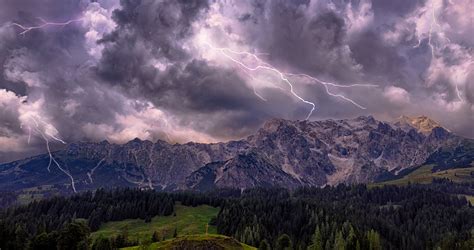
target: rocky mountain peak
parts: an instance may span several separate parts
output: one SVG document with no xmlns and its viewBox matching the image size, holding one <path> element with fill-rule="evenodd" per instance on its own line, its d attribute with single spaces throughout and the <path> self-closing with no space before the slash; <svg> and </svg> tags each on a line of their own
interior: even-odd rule
<svg viewBox="0 0 474 250">
<path fill-rule="evenodd" d="M 375 124 L 377 122 L 373 116 L 369 115 L 367 116 L 360 116 L 354 119 L 356 121 L 369 123 L 367 124 Z"/>
<path fill-rule="evenodd" d="M 292 121 L 287 120 L 279 118 L 273 118 L 264 123 L 264 124 L 261 130 L 264 130 L 268 132 L 274 132 L 276 131 L 282 126 L 290 125 Z"/>
<path fill-rule="evenodd" d="M 414 128 L 418 131 L 426 135 L 431 133 L 433 129 L 438 128 L 442 128 L 442 126 L 438 123 L 432 119 L 428 117 L 423 115 L 423 116 L 412 117 L 410 116 L 403 115 L 396 119 L 394 123 L 394 125 L 404 128 Z"/>
</svg>

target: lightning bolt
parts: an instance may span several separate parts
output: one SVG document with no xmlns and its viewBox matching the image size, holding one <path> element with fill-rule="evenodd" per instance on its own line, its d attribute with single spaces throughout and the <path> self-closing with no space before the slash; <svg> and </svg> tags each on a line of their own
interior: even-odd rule
<svg viewBox="0 0 474 250">
<path fill-rule="evenodd" d="M 456 86 L 456 91 L 457 95 L 461 102 L 464 102 L 464 98 L 463 100 L 462 95 L 459 89 L 458 84 L 456 84 L 455 88 Z"/>
<path fill-rule="evenodd" d="M 49 26 L 56 26 L 63 27 L 70 24 L 75 22 L 79 22 L 83 20 L 83 18 L 76 19 L 72 19 L 65 22 L 51 22 L 47 21 L 42 18 L 38 18 L 41 22 L 41 24 L 37 26 L 25 26 L 21 24 L 13 22 L 12 25 L 19 28 L 23 31 L 18 34 L 23 35 L 33 30 L 39 29 L 43 29 Z"/>
<path fill-rule="evenodd" d="M 97 168 L 101 166 L 102 162 L 103 162 L 107 159 L 106 158 L 102 158 L 91 171 L 87 172 L 87 175 L 90 181 L 90 185 L 91 184 L 93 183 L 93 179 L 92 178 L 94 173 Z"/>
<path fill-rule="evenodd" d="M 378 87 L 378 85 L 372 84 L 355 84 L 343 85 L 325 81 L 319 79 L 313 76 L 312 76 L 305 74 L 295 74 L 289 73 L 286 75 L 291 75 L 295 76 L 304 77 L 314 81 L 324 86 L 325 89 L 327 94 L 334 97 L 340 98 L 351 103 L 355 106 L 361 109 L 365 109 L 367 108 L 359 104 L 353 100 L 341 94 L 336 94 L 331 92 L 329 88 L 329 86 L 341 88 L 363 87 Z"/>
<path fill-rule="evenodd" d="M 262 100 L 266 102 L 267 100 L 256 91 L 255 84 L 252 83 L 252 85 L 253 91 L 256 96 Z M 260 79 L 258 79 L 251 75 L 251 74 L 244 70 L 241 71 L 245 73 L 243 74 L 245 74 L 254 81 L 260 81 Z"/>
<path fill-rule="evenodd" d="M 437 6 L 436 8 L 433 2 L 432 4 L 431 2 L 429 12 L 430 10 L 430 24 L 428 34 L 428 45 L 430 48 L 432 59 L 436 59 L 435 51 L 436 47 L 432 42 L 432 38 L 435 27 L 442 28 L 442 27 L 439 23 L 436 16 L 436 12 Z M 456 83 L 455 88 L 458 99 L 462 102 L 464 102 L 461 91 L 459 89 L 459 85 L 460 84 Z M 418 48 L 421 44 L 421 39 L 418 39 L 418 43 L 414 47 L 414 48 Z M 451 42 L 451 40 L 443 35 L 442 37 L 446 40 L 446 41 Z M 448 0 L 449 4 L 455 4 L 450 0 Z"/>
<path fill-rule="evenodd" d="M 431 5 L 431 19 L 429 31 L 428 36 L 428 43 L 431 50 L 432 58 L 435 58 L 434 49 L 434 47 L 432 43 L 432 37 L 433 27 L 435 23 L 438 27 L 439 25 L 437 21 L 435 13 L 435 9 L 432 3 Z"/>
<path fill-rule="evenodd" d="M 435 58 L 434 50 L 435 48 L 433 44 L 431 42 L 432 38 L 433 26 L 437 26 L 437 27 L 441 28 L 441 25 L 438 23 L 435 12 L 435 7 L 433 3 L 431 5 L 431 20 L 428 38 L 428 43 L 430 47 L 432 56 L 432 58 Z M 456 83 L 455 87 L 457 96 L 461 102 L 464 102 L 462 95 L 459 89 L 458 83 Z M 449 42 L 452 42 L 448 39 L 450 38 L 443 37 Z M 449 2 L 450 4 L 454 4 L 450 1 Z"/>
<path fill-rule="evenodd" d="M 366 109 L 366 108 L 355 101 L 341 94 L 335 94 L 330 91 L 329 86 L 342 88 L 361 87 L 377 87 L 377 85 L 371 84 L 359 84 L 343 85 L 324 81 L 312 76 L 305 74 L 287 73 L 280 70 L 263 60 L 256 54 L 244 51 L 236 51 L 229 48 L 224 48 L 216 47 L 207 42 L 203 43 L 212 49 L 219 52 L 225 57 L 236 64 L 245 71 L 253 80 L 257 79 L 247 72 L 253 72 L 261 70 L 269 71 L 275 73 L 284 82 L 289 86 L 292 95 L 302 102 L 311 106 L 311 108 L 305 119 L 309 119 L 316 108 L 316 104 L 303 98 L 294 91 L 293 83 L 290 81 L 289 77 L 303 77 L 320 84 L 323 85 L 328 95 L 342 99 L 349 102 L 359 108 Z M 241 56 L 248 56 L 258 63 L 256 66 L 250 66 L 232 55 Z M 255 87 L 253 86 L 255 94 L 262 100 L 267 101 L 262 96 L 255 91 Z"/>
<path fill-rule="evenodd" d="M 71 186 L 74 192 L 77 192 L 75 185 L 75 180 L 71 173 L 62 167 L 52 154 L 50 146 L 50 141 L 54 141 L 66 144 L 65 142 L 47 129 L 40 129 L 40 125 L 46 128 L 51 128 L 55 131 L 57 131 L 53 126 L 39 118 L 33 116 L 29 116 L 28 119 L 31 124 L 27 124 L 28 130 L 28 145 L 31 140 L 31 136 L 33 131 L 40 135 L 41 138 L 45 141 L 46 147 L 49 157 L 49 162 L 47 168 L 48 172 L 51 172 L 50 168 L 53 163 L 57 166 L 60 171 L 61 171 L 69 177 L 71 181 Z M 83 20 L 83 18 L 76 19 L 72 19 L 64 22 L 53 22 L 47 21 L 42 18 L 38 18 L 42 24 L 35 26 L 27 26 L 14 22 L 11 25 L 16 27 L 22 30 L 19 34 L 24 35 L 29 32 L 35 30 L 42 29 L 46 28 L 50 26 L 63 27 L 72 23 L 79 22 Z M 23 124 L 20 126 L 23 127 Z"/>
<path fill-rule="evenodd" d="M 49 131 L 52 130 L 46 128 L 51 128 L 55 131 L 57 131 L 51 124 L 47 123 L 41 119 L 37 117 L 30 115 L 27 120 L 32 124 L 26 124 L 27 127 L 29 132 L 28 137 L 28 144 L 30 143 L 31 137 L 33 131 L 40 135 L 40 136 L 45 142 L 49 158 L 49 162 L 47 168 L 48 172 L 50 172 L 50 168 L 53 163 L 57 166 L 60 171 L 61 171 L 69 177 L 71 181 L 71 186 L 74 192 L 77 193 L 75 186 L 75 181 L 72 175 L 60 165 L 51 152 L 50 143 L 51 140 L 62 143 L 63 145 L 67 143 Z M 21 129 L 25 124 L 21 124 Z M 43 129 L 39 128 L 43 125 Z"/>
<path fill-rule="evenodd" d="M 428 32 L 428 45 L 430 48 L 432 56 L 432 58 L 435 58 L 435 54 L 434 49 L 435 51 L 435 47 L 432 43 L 432 37 L 434 26 L 436 26 L 441 27 L 436 18 L 436 12 L 435 7 L 433 3 L 431 3 L 430 6 L 429 10 L 430 12 L 430 24 Z M 413 48 L 418 48 L 421 44 L 422 39 L 420 38 L 419 37 L 418 42 Z"/>
<path fill-rule="evenodd" d="M 300 96 L 296 93 L 295 93 L 293 85 L 288 78 L 286 78 L 285 74 L 270 65 L 266 63 L 263 63 L 261 59 L 257 55 L 247 52 L 240 52 L 234 51 L 228 48 L 219 48 L 215 47 L 208 43 L 206 44 L 214 50 L 221 52 L 221 54 L 248 71 L 257 71 L 261 69 L 267 70 L 275 73 L 279 76 L 281 80 L 288 84 L 290 88 L 290 93 L 298 99 L 304 103 L 311 105 L 311 109 L 305 119 L 309 119 L 316 107 L 314 103 L 306 100 Z M 252 57 L 260 63 L 262 63 L 254 67 L 249 66 L 235 58 L 229 55 L 227 52 L 234 54 L 240 55 L 244 55 Z"/>
</svg>

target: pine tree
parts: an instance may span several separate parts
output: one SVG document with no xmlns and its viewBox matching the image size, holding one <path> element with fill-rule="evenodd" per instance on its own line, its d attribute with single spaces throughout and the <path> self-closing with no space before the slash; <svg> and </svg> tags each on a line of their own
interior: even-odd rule
<svg viewBox="0 0 474 250">
<path fill-rule="evenodd" d="M 349 224 L 349 231 L 346 242 L 346 248 L 349 249 L 354 249 L 356 248 L 356 244 L 357 238 L 355 231 L 352 225 Z"/>
<path fill-rule="evenodd" d="M 68 224 L 59 234 L 57 248 L 60 250 L 65 249 L 63 250 L 74 249 L 81 249 L 88 246 L 88 239 L 90 232 L 89 227 L 82 221 L 75 221 Z"/>
<path fill-rule="evenodd" d="M 313 234 L 312 241 L 312 246 L 311 244 L 308 248 L 311 250 L 323 250 L 323 241 L 321 231 L 318 224 L 315 230 L 315 233 Z"/>
<path fill-rule="evenodd" d="M 111 241 L 110 242 L 109 238 L 103 237 L 101 236 L 95 240 L 92 246 L 92 250 L 111 250 L 113 249 Z"/>
<path fill-rule="evenodd" d="M 58 233 L 54 231 L 48 234 L 44 232 L 36 236 L 31 240 L 29 245 L 29 249 L 34 250 L 43 250 L 56 249 L 57 243 Z"/>
<path fill-rule="evenodd" d="M 16 237 L 15 238 L 15 247 L 18 249 L 25 249 L 27 241 L 27 238 L 28 236 L 25 230 L 22 225 L 17 225 L 15 232 Z"/>
<path fill-rule="evenodd" d="M 269 244 L 266 239 L 265 239 L 261 241 L 258 249 L 261 250 L 269 250 L 271 249 Z"/>
<path fill-rule="evenodd" d="M 378 250 L 382 249 L 380 240 L 380 236 L 375 230 L 371 230 L 367 233 L 367 237 L 369 244 L 369 250 Z"/>
<path fill-rule="evenodd" d="M 276 248 L 278 250 L 288 250 L 292 249 L 292 242 L 290 238 L 287 234 L 283 234 L 277 239 Z"/>
<path fill-rule="evenodd" d="M 336 234 L 334 248 L 336 250 L 344 250 L 345 248 L 345 241 L 342 234 L 342 231 L 338 231 Z"/>
<path fill-rule="evenodd" d="M 254 240 L 253 233 L 250 227 L 246 227 L 243 234 L 242 238 L 244 243 L 248 244 L 249 245 L 254 245 Z"/>
</svg>

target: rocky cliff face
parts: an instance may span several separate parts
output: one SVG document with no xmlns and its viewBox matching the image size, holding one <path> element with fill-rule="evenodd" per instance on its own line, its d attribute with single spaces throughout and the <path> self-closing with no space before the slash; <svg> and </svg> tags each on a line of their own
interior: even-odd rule
<svg viewBox="0 0 474 250">
<path fill-rule="evenodd" d="M 54 157 L 65 171 L 61 171 L 57 166 L 53 165 L 47 171 L 48 155 L 42 155 L 0 166 L 0 189 L 17 189 L 49 185 L 73 185 L 79 190 L 116 186 L 133 186 L 166 190 L 191 189 L 205 190 L 220 187 L 246 188 L 258 186 L 282 186 L 292 188 L 303 185 L 313 186 L 334 185 L 340 183 L 370 182 L 387 173 L 395 174 L 404 169 L 418 166 L 426 161 L 431 154 L 439 148 L 458 143 L 461 139 L 438 125 L 408 122 L 387 123 L 363 116 L 354 119 L 314 121 L 292 121 L 277 119 L 269 121 L 253 135 L 243 140 L 211 144 L 190 143 L 184 144 L 170 144 L 163 141 L 153 142 L 136 139 L 122 145 L 111 144 L 105 141 L 98 143 L 71 143 L 66 150 L 55 152 Z"/>
</svg>

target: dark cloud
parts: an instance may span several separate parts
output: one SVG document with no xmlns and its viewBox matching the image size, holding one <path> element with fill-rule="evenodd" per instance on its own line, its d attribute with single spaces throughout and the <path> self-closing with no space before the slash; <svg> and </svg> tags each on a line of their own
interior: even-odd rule
<svg viewBox="0 0 474 250">
<path fill-rule="evenodd" d="M 11 20 L 27 27 L 40 25 L 41 21 L 37 17 L 50 21 L 62 22 L 83 13 L 88 2 L 72 1 L 52 1 L 39 3 L 28 1 L 7 1 L 5 8 L 9 13 L 1 16 L 9 21 L 0 27 L 0 60 L 2 71 L 0 79 L 0 90 L 11 91 L 9 95 L 16 96 L 11 102 L 21 101 L 20 105 L 14 106 L 10 104 L 10 109 L 1 109 L 0 128 L 8 131 L 8 138 L 15 138 L 20 143 L 25 143 L 22 149 L 14 148 L 10 155 L 2 154 L 0 161 L 12 159 L 20 155 L 44 152 L 45 148 L 44 143 L 41 138 L 34 138 L 30 144 L 26 146 L 27 127 L 32 125 L 33 121 L 25 117 L 31 115 L 38 119 L 43 119 L 60 131 L 60 137 L 67 141 L 83 140 L 87 139 L 82 132 L 82 128 L 85 124 L 94 122 L 111 124 L 115 123 L 115 114 L 123 111 L 121 101 L 114 92 L 103 87 L 98 77 L 90 69 L 90 57 L 85 48 L 85 29 L 79 22 L 61 27 L 48 27 L 44 29 L 35 29 L 21 35 L 21 29 L 11 25 Z M 56 144 L 51 144 L 52 149 L 58 148 Z M 7 116 L 6 111 L 11 112 Z"/>
<path fill-rule="evenodd" d="M 273 60 L 282 65 L 291 67 L 292 69 L 300 72 L 309 73 L 324 74 L 342 80 L 353 79 L 357 74 L 354 63 L 351 59 L 347 50 L 342 46 L 346 37 L 346 25 L 342 17 L 339 16 L 330 10 L 321 10 L 321 12 L 312 14 L 301 5 L 286 1 L 270 1 L 267 6 L 267 13 L 269 20 L 259 22 L 263 24 L 258 28 L 267 32 L 260 33 L 258 41 L 262 51 L 270 53 Z"/>
<path fill-rule="evenodd" d="M 129 48 L 124 40 L 131 39 L 128 46 L 146 46 L 149 52 L 156 57 L 163 57 L 169 60 L 176 61 L 185 59 L 187 56 L 182 47 L 182 40 L 191 34 L 190 26 L 208 7 L 207 1 L 146 1 L 122 0 L 120 9 L 114 11 L 114 19 L 118 26 L 116 30 L 102 39 L 101 42 L 115 45 L 116 49 L 110 48 L 114 51 L 123 48 Z M 141 42 L 145 44 L 136 44 Z"/>
<path fill-rule="evenodd" d="M 157 107 L 165 109 L 181 117 L 182 123 L 186 124 L 191 122 L 210 135 L 228 138 L 234 138 L 254 129 L 273 113 L 267 104 L 262 105 L 262 101 L 256 98 L 243 79 L 232 70 L 211 66 L 206 61 L 193 59 L 191 53 L 185 49 L 187 38 L 192 35 L 190 25 L 204 14 L 209 6 L 203 1 L 166 1 L 162 2 L 150 1 L 122 1 L 122 9 L 114 12 L 114 18 L 119 26 L 114 32 L 102 39 L 101 43 L 106 46 L 102 58 L 97 68 L 99 74 L 106 81 L 130 93 L 130 96 L 144 98 L 153 102 Z M 152 64 L 157 62 L 165 65 L 161 70 Z M 209 119 L 213 120 L 212 124 L 208 124 Z M 214 116 L 219 113 L 219 120 Z"/>
<path fill-rule="evenodd" d="M 455 5 L 444 2 L 433 10 L 430 2 L 406 0 L 348 1 L 302 1 L 266 0 L 241 1 L 101 0 L 48 0 L 44 1 L 0 0 L 0 69 L 0 140 L 11 142 L 14 151 L 0 146 L 0 162 L 43 151 L 45 146 L 41 140 L 34 140 L 27 146 L 25 129 L 20 127 L 29 113 L 44 116 L 66 141 L 110 139 L 116 141 L 132 136 L 161 139 L 178 129 L 181 134 L 198 134 L 197 138 L 224 140 L 242 137 L 251 133 L 270 117 L 302 120 L 312 108 L 290 93 L 288 84 L 269 72 L 262 72 L 271 85 L 260 86 L 224 57 L 220 58 L 198 44 L 200 38 L 208 39 L 216 46 L 226 46 L 247 51 L 268 53 L 261 58 L 286 72 L 304 73 L 341 84 L 376 83 L 379 88 L 344 88 L 330 87 L 329 91 L 349 97 L 368 109 L 361 109 L 340 97 L 329 96 L 321 83 L 292 77 L 295 93 L 317 105 L 312 119 L 339 118 L 371 113 L 387 120 L 403 113 L 431 115 L 458 133 L 472 137 L 474 93 L 472 71 L 472 29 L 469 25 L 469 0 L 461 0 Z M 79 18 L 84 20 L 66 25 L 33 30 L 21 36 L 21 28 L 11 26 L 12 21 L 26 26 L 42 24 L 40 19 L 58 22 Z M 432 29 L 432 47 L 428 40 L 430 16 L 427 10 L 434 11 L 441 25 Z M 191 139 L 181 136 L 181 142 Z"/>
<path fill-rule="evenodd" d="M 412 12 L 417 8 L 422 6 L 426 0 L 399 0 L 395 1 L 387 0 L 372 0 L 372 5 L 376 18 L 380 20 L 386 19 L 387 21 L 388 15 L 392 15 L 398 17 L 403 17 L 408 14 Z"/>
<path fill-rule="evenodd" d="M 44 0 L 40 1 L 20 0 L 1 0 L 2 7 L 0 10 L 0 23 L 4 23 L 13 21 L 20 22 L 30 22 L 26 24 L 37 24 L 40 20 L 37 18 L 53 18 L 50 20 L 59 22 L 73 18 L 81 13 L 85 6 L 87 5 L 88 1 L 74 0 Z"/>
<path fill-rule="evenodd" d="M 405 67 L 407 59 L 400 55 L 397 48 L 384 43 L 381 37 L 376 32 L 371 30 L 372 31 L 367 31 L 351 39 L 350 46 L 354 60 L 359 64 L 363 66 L 364 73 L 373 76 L 380 78 L 381 77 L 386 79 L 390 82 L 401 82 L 405 83 L 407 79 L 404 79 L 405 74 L 401 72 Z"/>
</svg>

